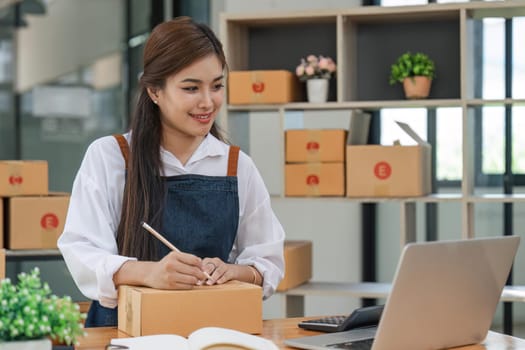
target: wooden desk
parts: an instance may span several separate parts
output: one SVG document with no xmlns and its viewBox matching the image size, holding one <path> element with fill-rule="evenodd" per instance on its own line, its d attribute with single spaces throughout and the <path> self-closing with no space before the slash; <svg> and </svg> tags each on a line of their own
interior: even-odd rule
<svg viewBox="0 0 525 350">
<path fill-rule="evenodd" d="M 263 331 L 262 336 L 273 341 L 282 349 L 294 349 L 283 345 L 284 339 L 319 334 L 321 333 L 301 329 L 297 327 L 298 321 L 305 318 L 289 318 L 287 319 L 281 319 L 267 320 L 263 322 Z M 493 332 L 489 332 L 488 336 L 482 344 L 454 348 L 454 350 L 525 350 L 525 340 Z M 121 337 L 128 337 L 125 333 L 119 331 L 115 328 L 104 327 L 100 328 L 86 328 L 87 336 L 80 340 L 80 345 L 74 348 L 77 350 L 103 350 L 106 344 L 108 344 L 112 338 Z"/>
</svg>

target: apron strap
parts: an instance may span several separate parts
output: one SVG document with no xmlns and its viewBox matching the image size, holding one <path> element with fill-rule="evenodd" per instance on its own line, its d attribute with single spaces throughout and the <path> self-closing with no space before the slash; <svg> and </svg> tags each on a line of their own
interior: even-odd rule
<svg viewBox="0 0 525 350">
<path fill-rule="evenodd" d="M 128 167 L 129 147 L 129 145 L 127 141 L 123 135 L 121 134 L 115 134 L 113 135 L 117 141 L 124 159 L 125 161 L 125 168 L 127 171 Z"/>
<path fill-rule="evenodd" d="M 240 148 L 237 146 L 230 146 L 229 152 L 228 167 L 227 176 L 236 176 L 237 174 L 238 160 Z M 125 167 L 127 171 L 128 165 L 129 149 L 129 145 L 125 137 L 121 134 L 114 134 L 114 136 L 117 141 L 125 161 Z"/>
<path fill-rule="evenodd" d="M 237 176 L 237 169 L 240 147 L 231 145 L 229 151 L 228 167 L 227 176 Z"/>
</svg>

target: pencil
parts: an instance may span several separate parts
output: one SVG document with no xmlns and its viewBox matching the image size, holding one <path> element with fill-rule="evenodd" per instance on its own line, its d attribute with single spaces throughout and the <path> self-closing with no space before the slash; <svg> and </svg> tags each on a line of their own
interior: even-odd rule
<svg viewBox="0 0 525 350">
<path fill-rule="evenodd" d="M 158 232 L 145 222 L 143 220 L 141 224 L 144 229 L 145 229 L 154 236 L 167 246 L 169 248 L 173 251 L 177 252 L 181 251 L 176 247 Z M 208 279 L 211 279 L 211 276 L 205 271 L 203 271 L 205 275 Z"/>
</svg>

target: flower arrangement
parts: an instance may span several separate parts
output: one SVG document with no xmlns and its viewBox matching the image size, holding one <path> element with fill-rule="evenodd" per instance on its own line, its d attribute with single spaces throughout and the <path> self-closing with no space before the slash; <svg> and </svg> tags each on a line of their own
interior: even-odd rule
<svg viewBox="0 0 525 350">
<path fill-rule="evenodd" d="M 318 78 L 330 79 L 332 75 L 336 70 L 336 65 L 332 58 L 323 56 L 308 55 L 305 59 L 301 57 L 301 62 L 296 68 L 296 74 L 302 82 L 311 79 L 320 79 Z"/>
<path fill-rule="evenodd" d="M 67 296 L 60 298 L 52 294 L 50 287 L 47 283 L 42 283 L 40 279 L 40 272 L 38 268 L 34 268 L 29 274 L 23 272 L 18 275 L 18 284 L 14 285 L 9 278 L 0 281 L 0 341 L 8 341 L 38 339 L 48 337 L 59 343 L 70 345 L 77 343 L 77 338 L 84 335 L 82 320 L 85 318 L 85 314 L 80 313 L 78 305 Z"/>
</svg>

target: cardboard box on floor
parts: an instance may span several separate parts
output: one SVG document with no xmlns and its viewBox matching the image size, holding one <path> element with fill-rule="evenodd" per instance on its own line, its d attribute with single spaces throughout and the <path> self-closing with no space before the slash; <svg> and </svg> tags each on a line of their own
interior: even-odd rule
<svg viewBox="0 0 525 350">
<path fill-rule="evenodd" d="M 287 240 L 284 244 L 285 273 L 283 279 L 277 287 L 277 291 L 285 291 L 300 285 L 310 280 L 312 276 L 312 242 L 305 240 Z"/>
<path fill-rule="evenodd" d="M 210 326 L 229 328 L 248 333 L 257 334 L 262 333 L 262 288 L 252 284 L 235 281 L 231 281 L 222 285 L 204 286 L 196 286 L 191 290 L 161 290 L 143 287 L 125 286 L 119 287 L 118 306 L 118 329 L 132 336 L 138 336 L 158 334 L 178 334 L 186 337 L 192 332 L 200 328 Z"/>
<path fill-rule="evenodd" d="M 345 184 L 344 175 L 344 163 L 299 163 L 295 164 L 285 164 L 285 196 L 344 196 L 344 188 Z"/>
<path fill-rule="evenodd" d="M 343 163 L 345 160 L 345 142 L 347 131 L 343 129 L 291 129 L 285 132 L 285 142 L 286 146 L 285 157 L 285 162 L 290 163 L 321 162 L 338 162 Z"/>
<path fill-rule="evenodd" d="M 431 146 L 421 138 L 405 123 L 396 122 L 404 131 L 418 143 L 414 146 L 408 146 L 396 145 L 392 146 L 376 145 L 369 145 L 357 146 L 347 145 L 346 156 L 346 189 L 347 197 L 402 197 L 423 196 L 431 193 Z"/>
<path fill-rule="evenodd" d="M 228 98 L 229 104 L 279 104 L 297 101 L 301 100 L 302 91 L 299 80 L 294 73 L 284 70 L 254 70 L 250 71 L 231 71 L 228 75 Z"/>
<path fill-rule="evenodd" d="M 51 193 L 46 196 L 27 196 L 4 198 L 4 204 L 6 207 L 7 232 L 6 233 L 7 241 L 5 242 L 6 248 L 15 250 L 20 249 L 57 249 L 57 240 L 63 230 L 69 202 L 69 194 L 65 193 Z"/>
<path fill-rule="evenodd" d="M 16 196 L 21 195 L 46 195 L 48 192 L 48 165 L 47 161 L 41 160 L 28 161 L 16 160 L 8 160 L 4 161 L 0 161 L 0 197 Z"/>
</svg>

